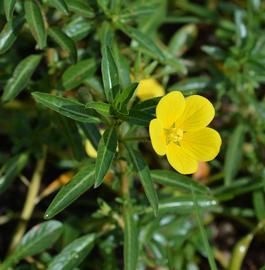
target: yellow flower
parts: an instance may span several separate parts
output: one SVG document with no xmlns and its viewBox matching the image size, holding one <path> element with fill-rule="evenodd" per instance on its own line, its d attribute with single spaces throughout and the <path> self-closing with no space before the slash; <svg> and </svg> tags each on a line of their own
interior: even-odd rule
<svg viewBox="0 0 265 270">
<path fill-rule="evenodd" d="M 206 126 L 214 119 L 215 109 L 208 99 L 198 95 L 193 95 L 186 98 L 178 91 L 173 91 L 161 98 L 156 108 L 156 119 L 154 119 L 150 122 L 149 131 L 152 145 L 156 153 L 162 156 L 166 154 L 168 160 L 170 164 L 174 169 L 183 174 L 191 174 L 197 171 L 199 161 L 209 161 L 215 158 L 220 149 L 221 143 L 221 138 L 218 132 Z"/>
<path fill-rule="evenodd" d="M 148 78 L 150 79 L 145 79 L 141 80 L 137 88 L 136 95 L 141 101 L 143 101 L 152 98 L 162 96 L 165 94 L 165 91 L 162 85 L 156 80 L 152 78 Z"/>
<path fill-rule="evenodd" d="M 85 141 L 85 148 L 87 155 L 93 158 L 96 158 L 97 156 L 97 152 L 90 141 L 87 139 Z"/>
</svg>

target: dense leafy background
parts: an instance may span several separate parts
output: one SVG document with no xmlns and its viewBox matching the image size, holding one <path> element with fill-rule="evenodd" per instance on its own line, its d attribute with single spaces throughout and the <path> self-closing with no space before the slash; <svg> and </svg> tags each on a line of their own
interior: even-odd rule
<svg viewBox="0 0 265 270">
<path fill-rule="evenodd" d="M 265 169 L 265 106 L 264 93 L 265 71 L 265 5 L 261 0 L 237 1 L 182 1 L 56 0 L 1 0 L 0 5 L 0 86 L 2 98 L 0 108 L 0 164 L 0 264 L 0 270 L 12 266 L 16 269 L 132 269 L 254 269 L 265 269 L 264 229 L 265 215 Z M 168 91 L 179 89 L 186 95 L 198 93 L 209 98 L 216 108 L 216 118 L 211 125 L 221 133 L 223 144 L 219 156 L 200 172 L 201 176 L 186 177 L 171 171 L 166 161 L 158 157 L 146 141 L 148 123 L 152 118 L 157 99 L 141 103 L 134 95 L 137 84 L 130 84 L 148 77 L 156 78 Z M 99 150 L 97 160 L 87 156 L 84 148 L 86 138 Z M 124 175 L 129 178 L 130 194 L 123 184 Z M 71 179 L 70 183 L 63 187 L 53 200 L 56 191 Z M 44 222 L 44 217 L 55 219 Z M 102 136 L 100 128 L 106 128 Z M 120 150 L 116 154 L 117 143 Z"/>
</svg>

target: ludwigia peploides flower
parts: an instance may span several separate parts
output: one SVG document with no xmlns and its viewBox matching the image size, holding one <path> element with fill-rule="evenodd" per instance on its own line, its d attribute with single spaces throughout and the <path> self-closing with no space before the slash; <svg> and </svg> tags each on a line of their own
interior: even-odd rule
<svg viewBox="0 0 265 270">
<path fill-rule="evenodd" d="M 173 91 L 161 98 L 156 108 L 156 118 L 150 122 L 149 131 L 152 145 L 156 153 L 161 156 L 166 155 L 171 166 L 177 171 L 183 174 L 191 174 L 197 171 L 199 161 L 209 161 L 215 158 L 220 150 L 221 142 L 221 138 L 218 132 L 211 128 L 207 127 L 214 117 L 215 113 L 214 107 L 208 99 L 199 95 L 194 95 L 184 98 L 183 94 L 179 91 Z"/>
</svg>

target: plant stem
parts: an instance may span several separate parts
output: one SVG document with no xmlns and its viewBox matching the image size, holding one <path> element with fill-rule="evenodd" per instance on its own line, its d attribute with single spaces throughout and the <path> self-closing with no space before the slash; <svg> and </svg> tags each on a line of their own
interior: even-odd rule
<svg viewBox="0 0 265 270">
<path fill-rule="evenodd" d="M 17 227 L 10 245 L 9 249 L 9 253 L 14 249 L 21 239 L 24 234 L 26 230 L 27 224 L 33 212 L 35 204 L 35 200 L 39 191 L 41 180 L 43 173 L 44 168 L 46 159 L 46 148 L 44 148 L 44 153 L 43 157 L 39 160 L 37 162 L 31 181 L 29 186 L 27 195 L 21 215 L 21 219 Z"/>
</svg>

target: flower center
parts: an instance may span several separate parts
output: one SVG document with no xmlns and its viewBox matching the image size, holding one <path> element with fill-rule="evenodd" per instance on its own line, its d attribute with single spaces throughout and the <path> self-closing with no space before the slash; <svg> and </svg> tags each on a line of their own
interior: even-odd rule
<svg viewBox="0 0 265 270">
<path fill-rule="evenodd" d="M 182 129 L 178 128 L 177 129 L 174 125 L 173 127 L 168 129 L 164 129 L 164 130 L 166 137 L 166 143 L 168 144 L 172 142 L 178 144 L 179 146 L 181 139 L 182 141 L 183 137 L 184 131 Z"/>
</svg>

